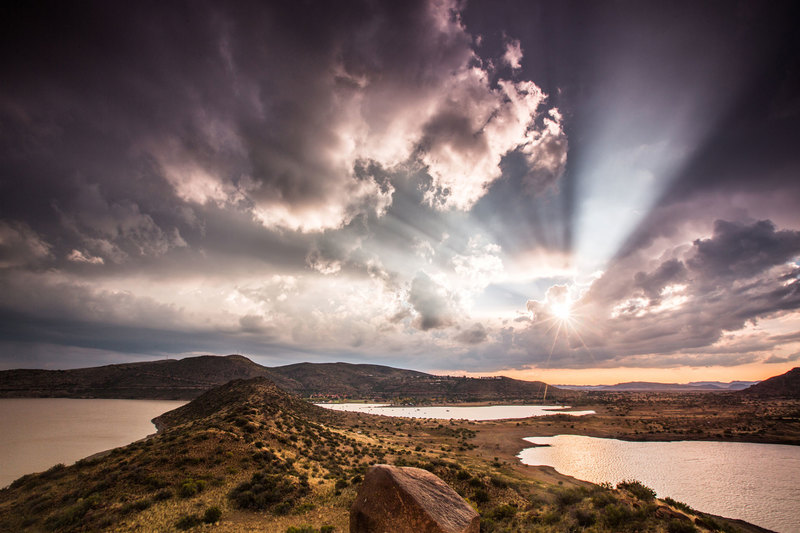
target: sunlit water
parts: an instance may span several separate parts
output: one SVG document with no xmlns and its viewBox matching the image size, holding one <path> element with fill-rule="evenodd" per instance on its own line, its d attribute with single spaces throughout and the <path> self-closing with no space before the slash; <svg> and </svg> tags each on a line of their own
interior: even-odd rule
<svg viewBox="0 0 800 533">
<path fill-rule="evenodd" d="M 554 437 L 535 437 L 524 439 L 535 444 L 550 445 L 525 449 L 518 456 L 523 463 L 530 465 L 549 465 L 564 474 L 596 483 L 607 482 L 614 484 L 625 479 L 637 479 L 655 490 L 660 498 L 668 496 L 702 511 L 732 518 L 737 518 L 783 533 L 800 533 L 800 446 L 745 443 L 680 441 L 674 442 L 634 442 L 569 435 L 559 435 Z"/>
<path fill-rule="evenodd" d="M 186 403 L 182 401 L 71 399 L 0 399 L 0 487 L 6 486 L 24 474 L 43 471 L 59 463 L 70 464 L 89 455 L 131 443 L 155 432 L 151 419 Z"/>
<path fill-rule="evenodd" d="M 337 404 L 316 404 L 322 407 L 335 410 L 357 412 L 407 418 L 424 418 L 470 420 L 476 421 L 487 420 L 514 419 L 557 414 L 566 414 L 576 416 L 594 414 L 594 411 L 561 411 L 567 406 L 533 406 L 519 405 L 505 406 L 501 405 L 466 407 L 465 406 L 409 407 L 390 406 L 386 404 L 343 403 Z"/>
</svg>

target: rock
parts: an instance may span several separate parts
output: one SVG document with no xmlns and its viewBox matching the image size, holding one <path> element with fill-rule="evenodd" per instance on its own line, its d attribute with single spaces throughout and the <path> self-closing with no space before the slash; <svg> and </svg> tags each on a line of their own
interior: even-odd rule
<svg viewBox="0 0 800 533">
<path fill-rule="evenodd" d="M 447 484 L 434 474 L 418 468 L 374 465 L 367 473 L 350 512 L 350 533 L 479 533 L 480 525 L 479 514 Z"/>
</svg>

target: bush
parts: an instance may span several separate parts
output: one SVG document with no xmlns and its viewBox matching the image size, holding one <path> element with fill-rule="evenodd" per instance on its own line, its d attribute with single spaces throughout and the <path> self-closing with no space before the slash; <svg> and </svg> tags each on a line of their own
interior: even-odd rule
<svg viewBox="0 0 800 533">
<path fill-rule="evenodd" d="M 571 489 L 564 489 L 559 491 L 556 497 L 558 505 L 562 507 L 565 507 L 579 502 L 583 499 L 585 495 L 584 491 L 579 488 L 575 488 Z"/>
<path fill-rule="evenodd" d="M 142 511 L 150 507 L 153 503 L 148 499 L 143 499 L 135 502 L 127 503 L 120 509 L 120 514 L 129 514 L 129 513 Z"/>
<path fill-rule="evenodd" d="M 299 526 L 291 526 L 287 528 L 286 533 L 318 533 L 316 529 L 311 526 L 307 525 L 303 525 Z"/>
<path fill-rule="evenodd" d="M 489 501 L 489 495 L 487 491 L 481 488 L 479 488 L 474 492 L 473 496 L 473 500 L 477 503 L 485 503 Z"/>
<path fill-rule="evenodd" d="M 514 517 L 517 512 L 517 508 L 514 506 L 508 504 L 504 504 L 496 507 L 487 513 L 489 518 L 499 521 L 506 521 Z"/>
<path fill-rule="evenodd" d="M 684 502 L 677 501 L 669 497 L 663 499 L 664 502 L 673 507 L 689 513 L 695 513 L 694 509 L 687 504 L 683 503 Z"/>
<path fill-rule="evenodd" d="M 201 524 L 202 520 L 195 514 L 190 515 L 186 515 L 181 518 L 176 522 L 175 527 L 181 530 L 187 530 L 197 526 Z"/>
<path fill-rule="evenodd" d="M 205 481 L 201 480 L 187 479 L 180 484 L 178 491 L 179 496 L 184 498 L 188 498 L 196 495 L 202 491 L 205 486 Z"/>
<path fill-rule="evenodd" d="M 83 519 L 84 515 L 91 509 L 96 508 L 101 504 L 101 497 L 97 494 L 93 494 L 88 497 L 80 500 L 76 503 L 68 507 L 62 512 L 58 514 L 52 515 L 45 520 L 45 524 L 51 529 L 62 529 L 80 523 Z"/>
<path fill-rule="evenodd" d="M 667 529 L 668 533 L 697 533 L 698 531 L 696 527 L 692 523 L 682 520 L 674 519 L 669 522 Z"/>
<path fill-rule="evenodd" d="M 578 509 L 575 513 L 575 517 L 578 525 L 584 528 L 592 526 L 596 521 L 595 515 L 591 512 Z"/>
<path fill-rule="evenodd" d="M 601 509 L 607 506 L 616 502 L 616 499 L 612 493 L 608 492 L 601 492 L 595 494 L 592 498 L 592 502 L 595 507 Z"/>
<path fill-rule="evenodd" d="M 167 489 L 163 489 L 156 493 L 152 498 L 156 501 L 164 501 L 169 499 L 173 497 L 173 493 L 171 490 Z"/>
<path fill-rule="evenodd" d="M 638 499 L 644 501 L 650 501 L 655 498 L 656 492 L 642 483 L 636 480 L 626 480 L 617 484 L 617 488 L 628 492 Z"/>
<path fill-rule="evenodd" d="M 603 522 L 608 526 L 615 529 L 629 521 L 632 517 L 631 511 L 626 507 L 615 504 L 610 504 L 605 507 L 603 514 Z"/>
<path fill-rule="evenodd" d="M 334 526 L 330 525 L 322 525 L 320 529 L 320 533 L 334 533 L 335 529 Z"/>
<path fill-rule="evenodd" d="M 203 522 L 208 523 L 215 523 L 219 521 L 222 515 L 222 510 L 217 506 L 214 506 L 207 508 L 203 516 Z"/>
</svg>

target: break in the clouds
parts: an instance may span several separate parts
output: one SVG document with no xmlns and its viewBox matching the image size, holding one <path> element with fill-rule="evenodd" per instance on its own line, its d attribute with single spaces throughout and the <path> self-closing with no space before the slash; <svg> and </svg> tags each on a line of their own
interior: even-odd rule
<svg viewBox="0 0 800 533">
<path fill-rule="evenodd" d="M 116 5 L 101 2 L 16 6 L 3 12 L 0 100 L 0 365 L 5 366 L 70 366 L 192 353 L 244 353 L 269 364 L 307 360 L 369 361 L 424 369 L 493 371 L 507 369 L 791 364 L 800 346 L 797 284 L 800 249 L 798 162 L 790 135 L 798 127 L 796 41 L 789 4 L 716 5 L 495 3 L 432 0 L 419 2 L 191 3 Z"/>
</svg>

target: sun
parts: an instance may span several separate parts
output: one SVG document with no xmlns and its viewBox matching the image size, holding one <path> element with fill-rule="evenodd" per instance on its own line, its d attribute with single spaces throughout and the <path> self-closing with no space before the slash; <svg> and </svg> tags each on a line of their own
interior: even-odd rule
<svg viewBox="0 0 800 533">
<path fill-rule="evenodd" d="M 561 302 L 551 305 L 551 311 L 554 316 L 558 319 L 564 321 L 568 321 L 571 317 L 571 307 L 570 302 L 566 301 L 565 302 Z"/>
</svg>

